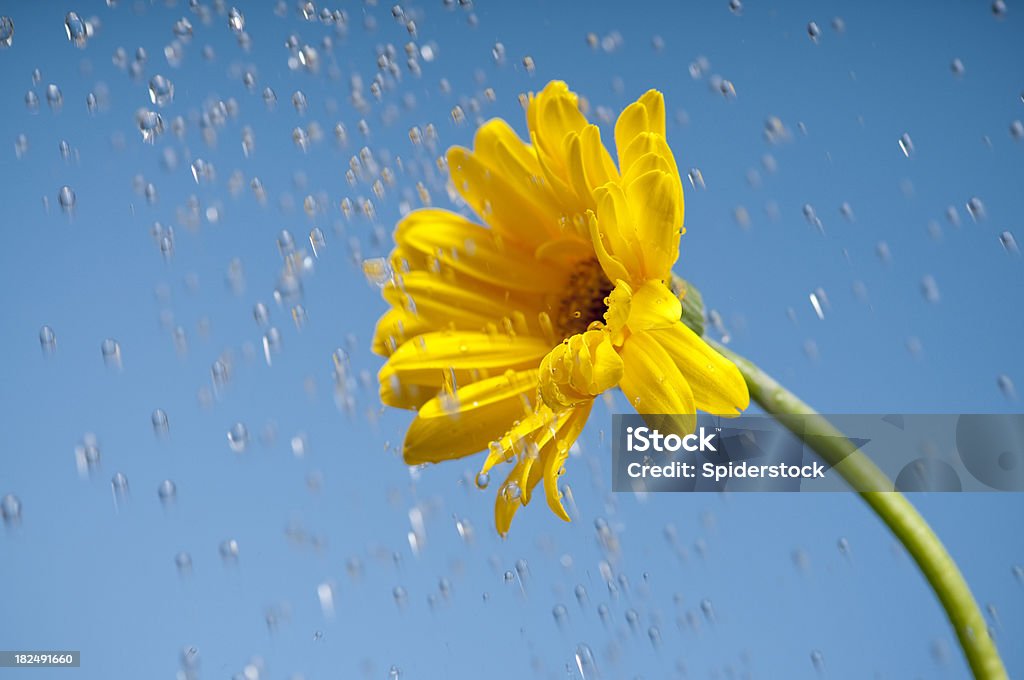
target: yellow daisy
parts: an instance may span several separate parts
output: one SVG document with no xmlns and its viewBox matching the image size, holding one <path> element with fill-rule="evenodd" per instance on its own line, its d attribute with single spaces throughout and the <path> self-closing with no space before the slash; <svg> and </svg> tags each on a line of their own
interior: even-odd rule
<svg viewBox="0 0 1024 680">
<path fill-rule="evenodd" d="M 676 414 L 667 428 L 692 430 L 696 410 L 734 416 L 750 403 L 746 386 L 737 368 L 681 322 L 681 300 L 668 286 L 683 230 L 684 200 L 679 170 L 666 140 L 664 100 L 654 89 L 623 110 L 615 126 L 617 166 L 565 83 L 554 81 L 528 100 L 527 115 L 531 144 L 524 143 L 504 120 L 491 120 L 478 129 L 472 150 L 454 146 L 446 153 L 451 182 L 485 225 L 441 209 L 415 211 L 398 224 L 390 264 L 395 274 L 382 291 L 391 307 L 378 322 L 372 348 L 388 358 L 379 374 L 381 399 L 386 405 L 418 411 L 406 434 L 402 452 L 408 465 L 440 462 L 487 450 L 481 481 L 501 462 L 512 466 L 496 497 L 495 518 L 499 533 L 506 534 L 515 513 L 542 480 L 548 505 L 559 517 L 568 520 L 557 484 L 569 451 L 584 426 L 596 396 L 618 386 L 641 415 Z"/>
</svg>

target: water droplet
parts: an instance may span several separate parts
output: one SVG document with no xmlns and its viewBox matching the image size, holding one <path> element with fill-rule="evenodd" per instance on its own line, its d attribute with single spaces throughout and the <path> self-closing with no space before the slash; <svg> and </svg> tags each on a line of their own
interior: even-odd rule
<svg viewBox="0 0 1024 680">
<path fill-rule="evenodd" d="M 111 480 L 111 486 L 115 501 L 126 498 L 129 493 L 129 485 L 127 476 L 120 472 L 114 474 Z"/>
<path fill-rule="evenodd" d="M 382 288 L 390 281 L 394 280 L 394 273 L 388 260 L 384 258 L 372 258 L 363 261 L 362 266 L 364 275 L 368 282 Z"/>
<path fill-rule="evenodd" d="M 121 357 L 121 350 L 118 342 L 111 338 L 106 338 L 101 344 L 101 354 L 105 363 L 109 367 L 120 368 L 122 364 Z"/>
<path fill-rule="evenodd" d="M 1011 231 L 1004 231 L 1000 234 L 999 239 L 1001 244 L 1006 251 L 1012 254 L 1019 254 L 1019 248 L 1014 236 Z"/>
<path fill-rule="evenodd" d="M 818 43 L 821 35 L 821 31 L 818 25 L 814 21 L 810 21 L 807 26 L 807 33 L 810 38 L 813 42 Z"/>
<path fill-rule="evenodd" d="M 66 15 L 64 24 L 68 40 L 74 45 L 79 48 L 85 48 L 88 37 L 86 23 L 74 12 L 70 12 Z"/>
<path fill-rule="evenodd" d="M 165 479 L 159 484 L 157 489 L 158 497 L 162 503 L 166 505 L 175 501 L 176 499 L 176 485 L 171 479 Z"/>
<path fill-rule="evenodd" d="M 639 621 L 639 616 L 635 609 L 630 608 L 625 612 L 625 616 L 627 623 L 633 631 L 636 631 Z"/>
<path fill-rule="evenodd" d="M 228 11 L 228 23 L 229 27 L 234 33 L 239 34 L 245 29 L 245 17 L 237 8 L 233 7 Z"/>
<path fill-rule="evenodd" d="M 223 562 L 226 563 L 231 563 L 236 562 L 239 556 L 239 545 L 236 539 L 230 538 L 222 541 L 219 546 L 219 553 Z"/>
<path fill-rule="evenodd" d="M 395 586 L 392 592 L 393 598 L 397 606 L 404 607 L 407 602 L 407 593 L 405 589 L 401 586 Z"/>
<path fill-rule="evenodd" d="M 401 676 L 401 670 L 397 665 L 392 665 L 388 672 L 388 680 L 400 680 Z"/>
<path fill-rule="evenodd" d="M 648 630 L 648 636 L 651 642 L 654 647 L 660 647 L 661 641 L 661 636 L 660 629 L 656 626 L 650 626 Z"/>
<path fill-rule="evenodd" d="M 74 211 L 76 203 L 76 194 L 68 185 L 63 185 L 58 192 L 58 202 L 62 210 L 66 213 L 70 213 Z"/>
<path fill-rule="evenodd" d="M 522 61 L 522 64 L 527 73 L 531 75 L 535 72 L 535 64 L 534 59 L 530 56 L 525 56 Z"/>
<path fill-rule="evenodd" d="M 903 133 L 903 134 L 898 141 L 898 145 L 905 156 L 909 158 L 914 152 L 914 146 L 911 138 L 908 133 Z"/>
<path fill-rule="evenodd" d="M 729 8 L 732 13 L 737 15 L 741 14 L 743 9 L 741 0 L 729 0 Z"/>
<path fill-rule="evenodd" d="M 810 658 L 813 666 L 815 670 L 819 673 L 824 673 L 824 658 L 822 653 L 818 650 L 813 650 L 810 654 Z"/>
<path fill-rule="evenodd" d="M 189 39 L 193 36 L 193 27 L 190 21 L 185 16 L 176 21 L 173 27 L 173 32 L 178 38 Z"/>
<path fill-rule="evenodd" d="M 145 108 L 139 108 L 136 113 L 136 123 L 144 142 L 152 144 L 157 136 L 161 135 L 164 130 L 164 123 L 162 117 L 159 113 Z"/>
<path fill-rule="evenodd" d="M 46 96 L 47 102 L 50 108 L 55 111 L 60 109 L 63 103 L 63 96 L 59 87 L 55 84 L 50 83 L 46 89 Z"/>
<path fill-rule="evenodd" d="M 1004 18 L 1007 12 L 1007 6 L 1004 0 L 994 0 L 991 6 L 991 10 L 993 14 L 996 18 L 1000 19 Z"/>
<path fill-rule="evenodd" d="M 925 299 L 930 303 L 938 303 L 941 298 L 936 280 L 930 275 L 926 275 L 921 282 L 921 292 Z"/>
<path fill-rule="evenodd" d="M 154 431 L 159 436 L 165 436 L 169 431 L 169 423 L 167 414 L 163 409 L 157 408 L 152 413 L 151 419 Z"/>
<path fill-rule="evenodd" d="M 306 95 L 300 90 L 296 90 L 292 96 L 292 102 L 295 109 L 300 115 L 305 114 L 308 107 L 308 103 Z"/>
<path fill-rule="evenodd" d="M 707 598 L 701 599 L 700 606 L 701 610 L 706 619 L 712 624 L 715 620 L 715 614 L 712 602 Z"/>
<path fill-rule="evenodd" d="M 180 574 L 184 575 L 190 572 L 192 568 L 192 559 L 190 553 L 183 551 L 181 551 L 176 554 L 174 559 L 176 567 Z"/>
<path fill-rule="evenodd" d="M 18 497 L 13 494 L 9 493 L 0 498 L 0 515 L 6 525 L 14 525 L 20 523 L 22 512 L 22 504 Z"/>
<path fill-rule="evenodd" d="M 1008 400 L 1016 400 L 1016 393 L 1014 383 L 1008 375 L 1000 374 L 997 378 L 997 385 L 1002 393 Z"/>
<path fill-rule="evenodd" d="M 558 604 L 553 607 L 552 614 L 557 626 L 562 627 L 567 623 L 568 617 L 568 612 L 565 606 L 561 604 Z"/>
<path fill-rule="evenodd" d="M 233 452 L 238 453 L 244 452 L 247 447 L 249 440 L 249 434 L 246 426 L 242 422 L 237 422 L 227 431 L 227 439 L 230 447 Z"/>
<path fill-rule="evenodd" d="M 973 197 L 967 202 L 966 207 L 973 220 L 976 222 L 986 218 L 986 213 L 984 205 L 980 198 L 976 197 Z"/>
<path fill-rule="evenodd" d="M 848 556 L 850 553 L 850 548 L 848 540 L 844 537 L 840 537 L 837 542 L 837 548 L 841 555 Z"/>
<path fill-rule="evenodd" d="M 15 26 L 13 20 L 8 16 L 4 15 L 0 17 L 0 48 L 7 48 L 12 45 L 15 31 Z"/>
<path fill-rule="evenodd" d="M 45 325 L 40 329 L 39 336 L 40 344 L 42 349 L 45 354 L 51 354 L 55 352 L 57 344 L 56 334 L 50 326 Z"/>
<path fill-rule="evenodd" d="M 588 596 L 587 591 L 584 585 L 579 584 L 575 587 L 574 592 L 577 600 L 580 606 L 585 607 L 589 600 Z"/>
<path fill-rule="evenodd" d="M 152 77 L 149 83 L 149 95 L 152 103 L 162 107 L 171 102 L 174 96 L 174 86 L 172 82 L 162 75 L 157 74 Z"/>
<path fill-rule="evenodd" d="M 486 472 L 481 472 L 476 475 L 475 482 L 477 488 L 481 490 L 485 490 L 489 486 L 490 480 L 490 475 Z"/>
<path fill-rule="evenodd" d="M 954 58 L 950 65 L 951 70 L 954 75 L 958 77 L 962 76 L 965 72 L 965 66 L 960 58 Z"/>
</svg>

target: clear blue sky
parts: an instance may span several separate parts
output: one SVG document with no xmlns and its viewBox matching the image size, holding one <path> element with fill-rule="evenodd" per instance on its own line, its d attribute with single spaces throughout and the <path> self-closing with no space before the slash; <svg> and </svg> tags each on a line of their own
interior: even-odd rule
<svg viewBox="0 0 1024 680">
<path fill-rule="evenodd" d="M 678 271 L 698 284 L 735 345 L 821 410 L 835 412 L 1013 412 L 1021 407 L 997 385 L 999 375 L 1024 388 L 1021 346 L 1024 260 L 999 242 L 1005 230 L 1024 240 L 1024 143 L 1011 136 L 1011 123 L 1024 117 L 1024 17 L 1014 2 L 1000 19 L 986 2 L 925 3 L 749 2 L 735 15 L 727 2 L 597 3 L 488 2 L 447 10 L 442 0 L 402 5 L 416 24 L 421 78 L 406 68 L 408 32 L 387 3 L 346 3 L 348 33 L 302 18 L 294 1 L 239 3 L 252 44 L 245 52 L 228 25 L 227 5 L 200 0 L 209 23 L 186 2 L 24 2 L 0 6 L 15 23 L 13 43 L 0 51 L 0 173 L 3 205 L 0 492 L 21 499 L 21 523 L 0 528 L 0 648 L 80 649 L 81 670 L 33 671 L 32 678 L 166 678 L 183 669 L 182 649 L 196 649 L 199 678 L 233 677 L 258 660 L 265 678 L 386 678 L 394 665 L 403 677 L 581 677 L 574 656 L 580 644 L 593 651 L 583 677 L 818 677 L 811 655 L 820 652 L 825 677 L 959 678 L 967 672 L 939 606 L 915 567 L 856 496 L 666 495 L 645 499 L 609 493 L 608 408 L 599 404 L 568 468 L 576 521 L 563 525 L 540 502 L 520 512 L 507 541 L 492 531 L 493 492 L 473 488 L 476 458 L 410 474 L 396 454 L 409 414 L 381 410 L 372 380 L 381 362 L 367 348 L 382 302 L 358 261 L 386 254 L 402 200 L 417 205 L 415 182 L 424 180 L 437 206 L 451 206 L 432 161 L 441 148 L 470 141 L 477 119 L 501 116 L 525 131 L 517 95 L 558 77 L 612 116 L 650 86 L 663 90 L 670 112 L 670 142 L 683 169 L 699 168 L 707 188 L 687 186 L 687 224 Z M 949 495 L 914 498 L 960 564 L 988 615 L 1012 677 L 1024 675 L 1024 586 L 1012 569 L 1024 563 L 1020 495 Z M 301 250 L 315 226 L 326 235 L 297 299 L 274 301 L 282 266 L 277 235 L 287 228 Z M 364 145 L 384 165 L 405 167 L 380 200 L 365 181 L 349 186 L 344 173 Z M 370 90 L 380 52 L 392 45 L 400 75 L 376 100 Z M 101 23 L 82 49 L 68 42 L 63 24 L 68 10 Z M 268 366 L 253 307 L 264 302 L 281 341 Z M 289 67 L 291 36 L 318 49 L 319 71 Z M 165 130 L 145 145 L 134 117 L 141 106 L 159 111 Z M 75 451 L 89 432 L 99 441 L 99 466 L 80 475 Z M 149 102 L 148 82 L 157 73 L 174 82 L 174 99 L 160 109 Z M 433 123 L 440 139 L 435 153 L 411 144 L 408 130 Z M 339 203 L 373 196 L 375 219 L 342 216 Z M 334 388 L 332 353 L 341 346 L 349 356 L 344 390 Z M 251 437 L 244 453 L 232 453 L 225 434 L 240 421 Z M 106 367 L 100 347 L 107 337 L 120 343 L 122 370 Z M 181 16 L 190 19 L 193 37 L 165 55 Z M 173 228 L 173 258 L 162 256 L 153 222 Z M 230 380 L 214 390 L 210 368 L 219 357 L 230 364 Z M 315 125 L 324 136 L 298 149 L 292 130 Z M 131 498 L 115 501 L 110 481 L 118 471 L 128 478 Z M 351 79 L 360 76 L 368 111 L 351 106 Z M 168 436 L 156 437 L 150 417 L 158 407 L 168 415 Z M 64 215 L 57 198 L 64 184 L 76 194 L 74 214 Z M 157 489 L 165 478 L 177 485 L 176 501 L 161 504 Z M 197 184 L 189 168 L 199 158 L 216 173 Z M 42 325 L 56 332 L 56 352 L 40 351 Z M 408 537 L 421 515 L 425 545 L 413 552 Z M 820 288 L 828 298 L 820 320 L 808 298 Z M 733 83 L 734 98 L 709 85 L 715 75 Z M 222 560 L 220 545 L 237 540 L 237 561 Z M 63 93 L 59 111 L 46 103 L 51 82 Z M 785 128 L 773 143 L 764 134 L 772 116 Z M 300 330 L 290 312 L 297 301 L 308 317 Z M 305 197 L 322 197 L 322 210 L 306 214 Z M 985 216 L 974 220 L 966 205 L 977 196 Z M 185 551 L 192 571 L 182 576 L 174 562 Z M 249 186 L 256 176 L 267 192 L 264 205 Z M 309 104 L 301 116 L 291 104 L 297 90 Z M 468 112 L 461 127 L 449 115 L 457 104 Z M 335 142 L 336 123 L 347 128 L 348 146 Z M 503 66 L 491 57 L 496 41 L 506 48 Z M 906 132 L 914 145 L 908 158 L 898 143 Z M 276 107 L 263 103 L 266 86 L 276 91 Z M 318 593 L 333 592 L 333 615 Z M 246 126 L 255 146 L 243 153 Z"/>
</svg>

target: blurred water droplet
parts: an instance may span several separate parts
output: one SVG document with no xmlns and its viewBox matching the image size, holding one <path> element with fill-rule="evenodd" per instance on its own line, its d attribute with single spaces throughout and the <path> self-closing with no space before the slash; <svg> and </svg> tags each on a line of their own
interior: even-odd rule
<svg viewBox="0 0 1024 680">
<path fill-rule="evenodd" d="M 228 11 L 228 24 L 230 29 L 237 34 L 241 33 L 245 27 L 245 17 L 237 8 L 233 7 Z"/>
<path fill-rule="evenodd" d="M 407 593 L 405 589 L 401 586 L 395 586 L 392 591 L 393 598 L 397 606 L 401 608 L 405 606 L 407 602 Z"/>
<path fill-rule="evenodd" d="M 235 422 L 227 432 L 227 440 L 232 451 L 236 453 L 241 453 L 245 451 L 248 445 L 249 439 L 249 434 L 246 426 L 240 422 Z"/>
<path fill-rule="evenodd" d="M 230 538 L 222 541 L 219 546 L 219 553 L 223 562 L 226 564 L 237 562 L 239 555 L 239 545 L 236 539 Z"/>
<path fill-rule="evenodd" d="M 700 607 L 703 614 L 709 623 L 714 623 L 715 619 L 715 614 L 712 602 L 707 598 L 703 598 L 700 603 Z"/>
<path fill-rule="evenodd" d="M 733 14 L 738 15 L 742 13 L 743 6 L 741 0 L 729 0 L 729 9 Z"/>
<path fill-rule="evenodd" d="M 148 90 L 151 103 L 162 107 L 171 102 L 174 96 L 174 86 L 172 82 L 162 75 L 157 74 L 152 77 L 150 81 Z"/>
<path fill-rule="evenodd" d="M 960 58 L 955 58 L 951 63 L 950 67 L 953 74 L 958 77 L 962 76 L 965 72 L 965 66 Z"/>
<path fill-rule="evenodd" d="M 1018 245 L 1014 236 L 1010 231 L 1003 231 L 1000 235 L 999 239 L 1001 244 L 1006 251 L 1012 254 L 1019 254 L 1019 250 Z"/>
<path fill-rule="evenodd" d="M 74 211 L 76 203 L 76 194 L 69 186 L 65 185 L 58 190 L 58 202 L 62 210 L 66 213 L 70 213 Z"/>
<path fill-rule="evenodd" d="M 815 670 L 819 673 L 824 673 L 824 658 L 822 653 L 818 650 L 813 650 L 810 654 L 810 658 L 813 666 Z"/>
<path fill-rule="evenodd" d="M 574 593 L 579 604 L 582 607 L 586 606 L 589 601 L 589 599 L 585 585 L 579 584 L 574 588 Z"/>
<path fill-rule="evenodd" d="M 180 551 L 174 556 L 175 564 L 179 574 L 184 575 L 190 572 L 192 568 L 192 559 L 190 554 L 184 551 Z"/>
<path fill-rule="evenodd" d="M 76 12 L 70 12 L 66 15 L 64 24 L 67 37 L 72 44 L 79 48 L 85 48 L 87 40 L 87 28 L 85 23 Z"/>
<path fill-rule="evenodd" d="M 167 413 L 162 409 L 158 408 L 153 411 L 151 418 L 153 428 L 155 433 L 159 436 L 165 436 L 169 431 L 169 423 Z"/>
<path fill-rule="evenodd" d="M 807 26 L 807 33 L 810 38 L 813 42 L 818 43 L 821 35 L 821 31 L 818 25 L 814 21 L 810 21 Z"/>
<path fill-rule="evenodd" d="M 4 495 L 0 501 L 0 515 L 6 525 L 15 525 L 20 523 L 22 514 L 22 504 L 18 497 L 13 494 L 9 493 Z"/>
<path fill-rule="evenodd" d="M 630 608 L 625 611 L 625 618 L 627 623 L 631 629 L 635 632 L 637 629 L 639 621 L 639 616 L 635 609 Z"/>
<path fill-rule="evenodd" d="M 136 113 L 136 123 L 144 142 L 151 144 L 155 142 L 156 137 L 162 134 L 164 130 L 164 123 L 162 117 L 154 111 L 143 108 L 139 108 Z"/>
<path fill-rule="evenodd" d="M 966 207 L 973 220 L 976 222 L 986 218 L 985 206 L 979 197 L 971 197 L 967 203 Z"/>
<path fill-rule="evenodd" d="M 166 505 L 175 501 L 176 499 L 176 485 L 171 479 L 164 479 L 158 486 L 157 492 L 159 500 Z"/>
<path fill-rule="evenodd" d="M 656 626 L 650 626 L 648 630 L 648 636 L 651 642 L 654 647 L 660 647 L 661 643 L 661 636 L 660 629 Z"/>
<path fill-rule="evenodd" d="M 106 365 L 110 367 L 119 368 L 122 366 L 121 351 L 119 343 L 115 340 L 111 338 L 106 338 L 101 344 L 101 354 Z"/>
<path fill-rule="evenodd" d="M 111 487 L 114 498 L 116 502 L 125 498 L 129 495 L 129 485 L 127 476 L 120 472 L 114 474 L 111 480 Z"/>
<path fill-rule="evenodd" d="M 837 542 L 837 548 L 841 555 L 848 556 L 850 553 L 850 548 L 848 540 L 844 537 L 840 537 Z"/>
<path fill-rule="evenodd" d="M 46 354 L 52 354 L 56 351 L 57 341 L 56 334 L 50 326 L 46 325 L 41 327 L 39 334 L 39 339 L 42 350 Z"/>
<path fill-rule="evenodd" d="M 1004 397 L 1010 400 L 1016 400 L 1017 397 L 1014 384 L 1010 377 L 1004 374 L 1000 374 L 997 378 L 997 385 Z"/>
<path fill-rule="evenodd" d="M 905 156 L 909 158 L 914 152 L 914 146 L 911 138 L 908 133 L 903 133 L 903 134 L 898 141 L 898 145 Z"/>
<path fill-rule="evenodd" d="M 1007 12 L 1007 6 L 1005 0 L 994 0 L 991 6 L 991 10 L 993 14 L 996 18 L 1000 19 L 1004 18 Z"/>
<path fill-rule="evenodd" d="M 505 583 L 512 583 L 515 579 L 514 573 L 510 570 L 505 570 L 503 578 Z"/>
<path fill-rule="evenodd" d="M 1024 122 L 1018 119 L 1013 121 L 1010 126 L 1010 132 L 1011 136 L 1015 141 L 1019 141 L 1024 138 Z"/>
<path fill-rule="evenodd" d="M 551 611 L 556 624 L 560 627 L 564 627 L 568 620 L 568 612 L 566 607 L 561 604 L 556 604 Z"/>
<path fill-rule="evenodd" d="M 941 299 L 937 283 L 933 276 L 927 275 L 921 280 L 921 292 L 925 299 L 930 303 L 938 303 Z"/>
<path fill-rule="evenodd" d="M 63 96 L 59 87 L 55 84 L 50 83 L 46 89 L 46 97 L 48 105 L 52 110 L 57 111 L 62 107 L 63 101 Z"/>
<path fill-rule="evenodd" d="M 393 664 L 388 671 L 388 680 L 400 680 L 401 676 L 401 671 L 399 667 Z"/>
<path fill-rule="evenodd" d="M 0 17 L 0 48 L 7 48 L 12 45 L 15 31 L 15 26 L 13 20 L 8 16 L 4 15 Z"/>
</svg>

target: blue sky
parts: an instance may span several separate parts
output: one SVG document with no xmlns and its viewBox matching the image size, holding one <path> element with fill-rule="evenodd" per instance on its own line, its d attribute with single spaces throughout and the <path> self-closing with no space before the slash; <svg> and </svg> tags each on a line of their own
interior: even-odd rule
<svg viewBox="0 0 1024 680">
<path fill-rule="evenodd" d="M 1017 7 L 996 18 L 986 2 L 923 3 L 747 2 L 738 15 L 726 3 L 596 3 L 402 3 L 417 25 L 414 39 L 386 3 L 346 3 L 347 32 L 301 17 L 294 2 L 239 4 L 252 45 L 246 52 L 228 25 L 227 4 L 201 2 L 210 21 L 185 2 L 5 3 L 16 32 L 0 56 L 4 228 L 0 389 L 3 417 L 0 492 L 21 499 L 21 521 L 0 529 L 0 647 L 81 649 L 80 671 L 35 671 L 33 677 L 137 677 L 185 672 L 182 650 L 195 650 L 199 677 L 231 677 L 257 665 L 265 678 L 386 677 L 393 665 L 403 677 L 581 677 L 575 656 L 583 644 L 594 656 L 582 677 L 865 677 L 963 677 L 966 670 L 942 612 L 918 571 L 862 503 L 850 495 L 664 495 L 644 499 L 611 492 L 607 440 L 613 409 L 599 404 L 568 468 L 575 522 L 563 524 L 538 503 L 520 512 L 509 539 L 492 530 L 493 492 L 473 488 L 477 458 L 411 473 L 396 455 L 409 414 L 381 409 L 373 381 L 381 360 L 368 351 L 372 328 L 384 305 L 359 260 L 387 254 L 392 226 L 423 180 L 436 206 L 453 207 L 433 161 L 444 147 L 470 143 L 477 121 L 499 116 L 526 132 L 518 95 L 559 77 L 611 117 L 648 88 L 663 90 L 670 114 L 669 139 L 683 170 L 699 169 L 705 186 L 686 184 L 687 227 L 677 271 L 699 285 L 733 345 L 823 412 L 1015 412 L 1021 407 L 997 382 L 1024 385 L 1020 346 L 1024 261 L 999 240 L 1004 231 L 1021 238 L 1023 144 L 1009 131 L 1024 115 L 1024 33 Z M 1019 494 L 948 495 L 913 499 L 956 557 L 988 615 L 1011 675 L 1024 675 L 1024 589 L 1013 568 L 1024 563 Z M 283 228 L 310 257 L 300 296 L 276 302 L 283 262 L 277 241 Z M 404 167 L 380 200 L 366 181 L 350 185 L 344 174 L 364 146 L 383 165 Z M 376 101 L 369 87 L 389 46 L 402 77 Z M 68 42 L 63 24 L 69 10 L 100 24 L 82 49 Z M 265 303 L 281 343 L 268 365 L 253 308 Z M 165 132 L 147 145 L 135 124 L 139 107 L 160 112 Z M 159 109 L 148 99 L 148 82 L 157 73 L 174 82 L 174 99 Z M 74 453 L 90 432 L 99 443 L 100 463 L 81 474 Z M 319 70 L 307 70 L 285 44 L 290 36 L 317 49 Z M 338 204 L 371 197 L 376 215 L 344 217 Z M 238 421 L 250 432 L 245 452 L 232 453 L 225 434 Z M 432 124 L 438 148 L 412 145 L 408 130 Z M 122 368 L 106 366 L 99 347 L 107 337 L 119 342 Z M 173 229 L 173 257 L 162 255 L 154 223 Z M 109 482 L 120 471 L 129 480 L 130 498 L 115 498 Z M 349 100 L 356 75 L 370 108 L 359 113 Z M 230 366 L 228 383 L 213 385 L 210 369 L 218 359 Z M 155 436 L 151 417 L 158 407 L 168 415 L 169 434 Z M 421 77 L 408 72 L 405 45 L 415 39 Z M 332 355 L 340 347 L 348 359 L 338 391 Z M 216 171 L 198 184 L 189 168 L 199 158 Z M 56 352 L 40 351 L 41 326 L 57 334 Z M 192 39 L 172 44 L 182 16 L 192 23 Z M 407 537 L 422 517 L 424 544 L 414 552 Z M 70 215 L 57 202 L 65 184 L 77 197 Z M 177 500 L 162 504 L 156 489 L 169 478 Z M 307 234 L 322 230 L 327 245 L 313 255 Z M 191 555 L 192 571 L 181 575 L 174 562 L 181 551 Z M 238 541 L 237 561 L 221 559 L 225 540 Z M 59 111 L 46 103 L 51 82 L 62 91 Z M 293 130 L 323 132 L 298 149 Z M 714 77 L 732 82 L 736 95 L 724 96 Z M 828 297 L 819 319 L 808 296 Z M 291 103 L 298 90 L 309 104 L 302 114 Z M 261 204 L 250 186 L 256 177 L 267 193 Z M 455 105 L 468 112 L 461 126 L 450 118 Z M 984 206 L 984 218 L 967 210 L 972 197 Z M 306 311 L 301 328 L 292 320 L 295 303 Z M 491 57 L 497 41 L 505 47 L 505 64 Z M 347 146 L 334 138 L 339 121 L 347 129 Z M 318 594 L 333 592 L 333 614 Z M 131 73 L 140 46 L 147 58 Z"/>
</svg>

